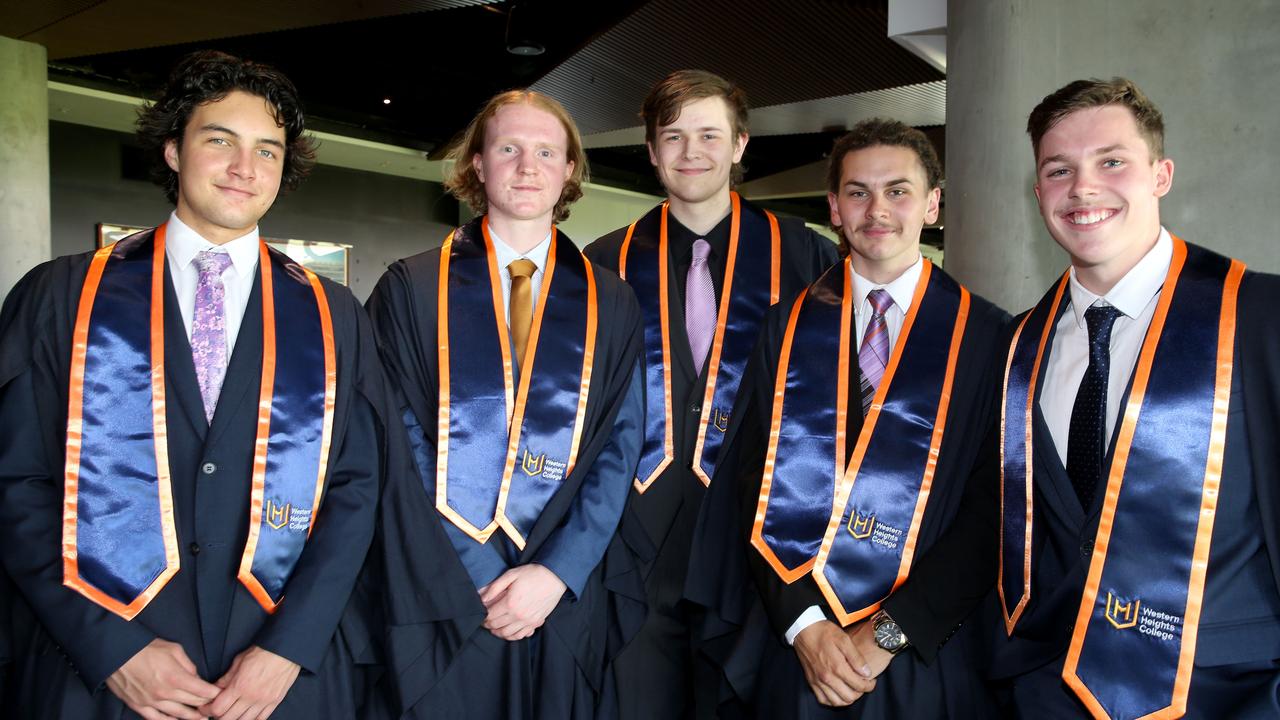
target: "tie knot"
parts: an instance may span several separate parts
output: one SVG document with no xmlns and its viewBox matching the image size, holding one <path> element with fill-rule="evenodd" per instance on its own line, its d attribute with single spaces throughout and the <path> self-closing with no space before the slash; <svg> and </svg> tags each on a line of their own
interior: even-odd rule
<svg viewBox="0 0 1280 720">
<path fill-rule="evenodd" d="M 883 315 L 894 303 L 891 295 L 883 289 L 878 288 L 871 291 L 868 295 L 868 300 L 871 304 L 873 309 L 873 313 L 877 315 Z"/>
<path fill-rule="evenodd" d="M 693 262 L 706 261 L 711 251 L 709 243 L 704 238 L 697 238 L 692 245 L 692 254 Z"/>
<path fill-rule="evenodd" d="M 532 261 L 526 258 L 521 258 L 511 262 L 508 266 L 509 273 L 513 277 L 529 278 L 533 275 L 537 268 L 536 264 Z"/>
<path fill-rule="evenodd" d="M 231 265 L 231 259 L 228 253 L 208 250 L 198 252 L 193 261 L 202 276 L 219 276 Z"/>
<path fill-rule="evenodd" d="M 1085 311 L 1085 317 L 1091 344 L 1109 344 L 1112 327 L 1115 321 L 1122 313 L 1112 305 L 1094 304 Z"/>
</svg>

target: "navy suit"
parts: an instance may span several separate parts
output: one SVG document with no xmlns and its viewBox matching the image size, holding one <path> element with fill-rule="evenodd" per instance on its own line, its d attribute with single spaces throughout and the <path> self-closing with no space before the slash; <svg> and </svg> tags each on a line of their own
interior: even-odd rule
<svg viewBox="0 0 1280 720">
<path fill-rule="evenodd" d="M 348 673 L 352 650 L 361 650 L 368 639 L 347 637 L 337 628 L 372 535 L 380 471 L 382 386 L 369 328 L 357 303 L 345 288 L 323 281 L 333 319 L 338 371 L 336 409 L 326 491 L 310 538 L 290 578 L 283 601 L 274 614 L 267 614 L 236 577 L 246 538 L 262 347 L 261 270 L 249 300 L 211 425 L 206 422 L 192 357 L 166 263 L 165 358 L 169 457 L 181 568 L 139 615 L 127 622 L 64 586 L 61 553 L 62 477 L 71 334 L 89 255 L 64 257 L 33 270 L 11 294 L 0 323 L 4 349 L 0 356 L 0 553 L 18 591 L 15 610 L 14 706 L 19 717 L 88 718 L 134 717 L 104 686 L 107 677 L 157 637 L 180 644 L 203 678 L 211 682 L 225 673 L 236 655 L 254 644 L 296 662 L 304 670 L 273 717 L 350 717 L 357 692 Z"/>
<path fill-rule="evenodd" d="M 1280 711 L 1280 476 L 1280 446 L 1275 437 L 1280 425 L 1280 323 L 1274 310 L 1280 299 L 1280 277 L 1247 272 L 1240 287 L 1236 347 L 1222 477 L 1188 704 L 1187 718 L 1236 718 L 1275 717 Z M 1085 582 L 1102 506 L 1101 491 L 1086 511 L 1080 505 L 1040 412 L 1037 398 L 1034 422 L 1034 505 L 1031 598 L 1011 638 L 1001 629 L 996 637 L 991 674 L 1001 685 L 1009 711 L 1017 717 L 1079 717 L 1087 713 L 1060 678 Z"/>
</svg>

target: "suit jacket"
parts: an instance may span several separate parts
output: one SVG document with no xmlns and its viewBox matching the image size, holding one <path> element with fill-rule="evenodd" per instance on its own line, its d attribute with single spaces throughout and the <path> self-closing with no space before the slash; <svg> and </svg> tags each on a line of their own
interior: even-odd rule
<svg viewBox="0 0 1280 720">
<path fill-rule="evenodd" d="M 157 638 L 179 643 L 205 679 L 212 682 L 224 674 L 237 654 L 254 644 L 298 663 L 304 671 L 277 712 L 278 717 L 341 715 L 353 709 L 351 682 L 337 667 L 349 661 L 348 645 L 367 642 L 336 632 L 372 535 L 381 461 L 383 388 L 367 323 L 348 289 L 322 281 L 332 313 L 338 371 L 335 415 L 326 489 L 311 536 L 291 575 L 285 598 L 274 614 L 267 614 L 236 577 L 246 537 L 262 346 L 261 274 L 255 281 L 211 425 L 206 422 L 189 344 L 165 263 L 165 357 L 169 456 L 181 568 L 133 621 L 125 621 L 63 585 L 61 547 L 64 449 L 71 338 L 81 289 L 91 255 L 61 257 L 35 269 L 10 293 L 0 324 L 0 421 L 5 429 L 0 445 L 0 519 L 3 562 L 19 591 L 15 628 L 22 652 L 15 662 L 15 691 L 21 711 L 32 717 L 119 717 L 123 706 L 104 686 L 106 679 L 135 653 Z M 149 253 L 150 231 L 129 241 Z"/>
<path fill-rule="evenodd" d="M 387 373 L 398 394 L 401 419 L 393 436 L 392 467 L 383 499 L 378 557 L 383 569 L 390 685 L 379 694 L 380 713 L 392 717 L 442 716 L 520 717 L 522 711 L 549 717 L 585 717 L 594 712 L 605 691 L 604 667 L 643 621 L 644 596 L 633 558 L 615 534 L 639 453 L 643 430 L 639 310 L 631 290 L 612 273 L 596 268 L 598 331 L 583 434 L 577 462 L 543 509 L 521 551 L 498 533 L 482 545 L 461 534 L 435 511 L 435 434 L 421 429 L 434 426 L 438 408 L 437 307 L 440 248 L 393 263 L 367 302 Z M 476 589 L 508 568 L 539 562 L 557 574 L 570 589 L 533 637 L 515 642 L 497 641 L 481 624 L 486 614 Z M 478 233 L 478 221 L 468 229 Z"/>
<path fill-rule="evenodd" d="M 1211 717 L 1232 715 L 1211 692 L 1198 693 L 1198 680 L 1223 667 L 1266 664 L 1280 656 L 1280 526 L 1280 448 L 1273 438 L 1280 425 L 1280 327 L 1274 308 L 1280 297 L 1280 276 L 1247 272 L 1240 285 L 1235 336 L 1235 356 L 1222 481 L 1206 581 L 1190 700 L 1193 713 L 1201 696 Z M 1048 675 L 1047 691 L 1060 692 L 1061 683 L 1052 681 L 1061 672 L 1083 591 L 1102 507 L 1101 491 L 1089 509 L 1082 509 L 1043 418 L 1037 396 L 1033 417 L 1034 515 L 1032 529 L 1032 595 L 1011 638 L 1007 636 L 995 602 L 987 603 L 987 624 L 993 637 L 991 676 L 1014 680 L 1036 673 Z M 885 605 L 912 639 L 940 637 L 995 586 L 1000 534 L 1000 488 L 997 475 L 989 482 L 971 485 L 965 509 L 935 550 Z M 1002 342 L 1001 359 L 1007 356 L 1011 331 Z M 1052 350 L 1052 337 L 1041 362 L 1046 364 Z M 1271 693 L 1269 713 L 1275 713 L 1275 693 Z M 998 457 L 991 457 L 987 464 L 995 470 Z"/>
</svg>

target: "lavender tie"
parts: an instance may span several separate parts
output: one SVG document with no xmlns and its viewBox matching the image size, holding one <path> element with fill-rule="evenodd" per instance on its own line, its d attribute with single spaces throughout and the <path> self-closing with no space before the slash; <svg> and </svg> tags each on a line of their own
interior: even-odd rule
<svg viewBox="0 0 1280 720">
<path fill-rule="evenodd" d="M 707 261 L 711 245 L 704 239 L 700 238 L 694 241 L 692 248 L 692 261 L 686 278 L 685 299 L 685 322 L 689 345 L 697 373 L 701 374 L 715 331 L 717 318 L 714 289 Z"/>
<path fill-rule="evenodd" d="M 861 372 L 862 409 L 864 417 L 869 410 L 875 393 L 879 386 L 888 363 L 889 355 L 889 337 L 884 314 L 893 304 L 893 298 L 883 289 L 874 289 L 868 295 L 868 300 L 872 306 L 872 312 L 867 324 L 859 354 L 859 365 Z"/>
<path fill-rule="evenodd" d="M 228 356 L 224 307 L 225 289 L 221 275 L 232 264 L 228 253 L 205 250 L 198 253 L 193 261 L 199 272 L 196 293 L 191 338 L 191 346 L 196 373 L 204 405 L 207 421 L 211 422 L 226 371 Z"/>
</svg>

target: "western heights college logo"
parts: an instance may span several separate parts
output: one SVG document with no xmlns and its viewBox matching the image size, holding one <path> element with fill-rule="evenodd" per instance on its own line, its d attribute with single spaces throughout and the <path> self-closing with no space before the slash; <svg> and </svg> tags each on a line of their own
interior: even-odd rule
<svg viewBox="0 0 1280 720">
<path fill-rule="evenodd" d="M 265 520 L 268 526 L 275 530 L 308 531 L 310 527 L 311 515 L 311 508 L 299 508 L 290 503 L 282 503 L 277 499 L 267 498 L 264 502 L 263 512 Z"/>
<path fill-rule="evenodd" d="M 875 515 L 870 513 L 864 515 L 855 510 L 850 514 L 850 520 L 848 524 L 848 530 L 853 537 L 860 540 L 870 537 L 875 527 Z"/>
<path fill-rule="evenodd" d="M 559 481 L 564 478 L 567 467 L 565 463 L 547 458 L 545 453 L 535 454 L 525 447 L 520 459 L 520 469 L 529 478 L 540 477 L 548 481 Z"/>
<path fill-rule="evenodd" d="M 1181 615 L 1163 612 L 1142 603 L 1139 597 L 1126 598 L 1108 589 L 1104 610 L 1104 617 L 1114 629 L 1124 631 L 1134 629 L 1138 632 L 1157 640 L 1175 642 L 1181 642 L 1183 619 Z"/>
</svg>

